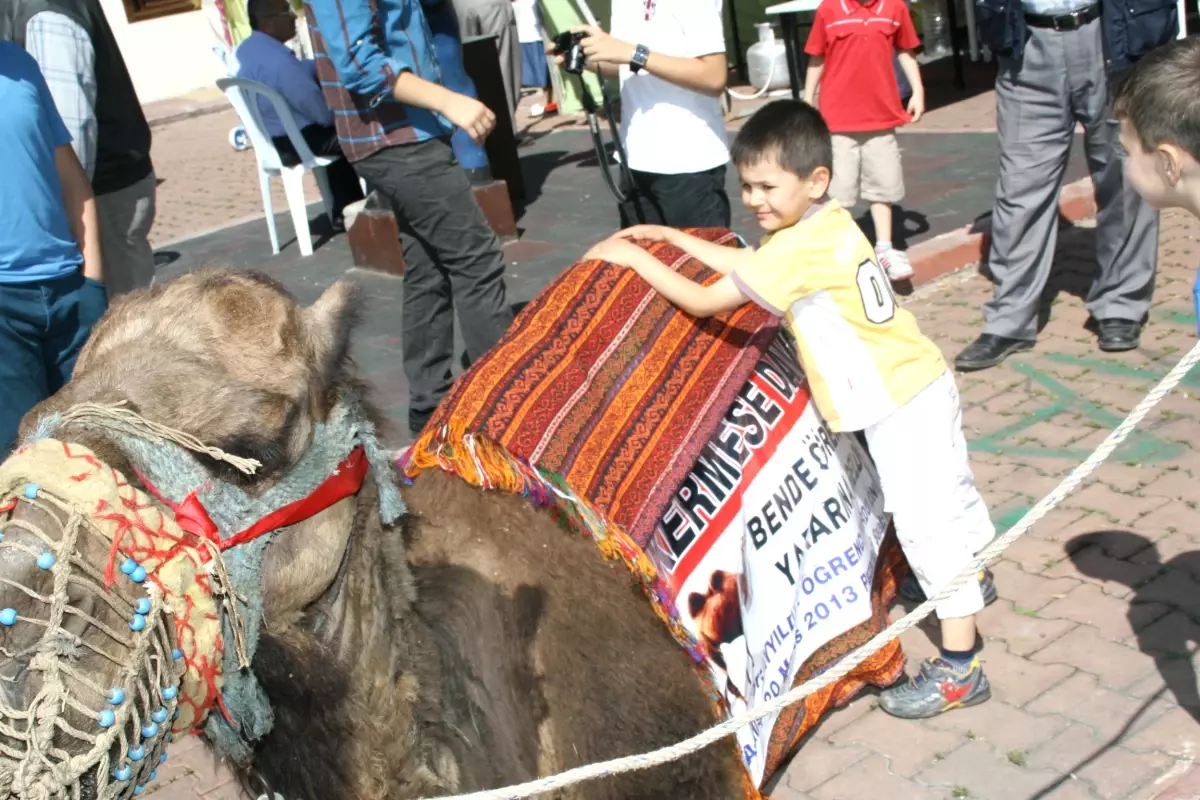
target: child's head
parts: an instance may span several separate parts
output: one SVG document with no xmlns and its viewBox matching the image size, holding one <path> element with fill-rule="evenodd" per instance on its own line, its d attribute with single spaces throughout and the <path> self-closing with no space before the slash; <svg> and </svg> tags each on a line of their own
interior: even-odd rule
<svg viewBox="0 0 1200 800">
<path fill-rule="evenodd" d="M 1132 187 L 1149 203 L 1157 208 L 1184 207 L 1200 215 L 1200 43 L 1200 39 L 1190 38 L 1168 43 L 1144 56 L 1123 79 L 1114 97 L 1114 114 L 1121 124 L 1121 144 L 1126 151 L 1125 174 Z"/>
<path fill-rule="evenodd" d="M 731 157 L 740 174 L 743 201 L 757 216 L 760 226 L 769 231 L 775 231 L 794 225 L 814 203 L 820 200 L 827 192 L 832 170 L 832 143 L 828 127 L 818 111 L 808 104 L 793 100 L 778 100 L 765 105 L 748 120 L 736 137 L 731 148 Z"/>
</svg>

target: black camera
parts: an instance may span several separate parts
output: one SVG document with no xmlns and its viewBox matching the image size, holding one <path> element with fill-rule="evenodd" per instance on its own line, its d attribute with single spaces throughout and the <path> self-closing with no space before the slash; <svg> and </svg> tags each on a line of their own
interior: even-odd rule
<svg viewBox="0 0 1200 800">
<path fill-rule="evenodd" d="M 554 53 L 564 56 L 564 69 L 569 73 L 580 75 L 584 69 L 586 57 L 582 49 L 581 40 L 586 37 L 586 32 L 578 32 L 566 31 L 554 38 Z"/>
</svg>

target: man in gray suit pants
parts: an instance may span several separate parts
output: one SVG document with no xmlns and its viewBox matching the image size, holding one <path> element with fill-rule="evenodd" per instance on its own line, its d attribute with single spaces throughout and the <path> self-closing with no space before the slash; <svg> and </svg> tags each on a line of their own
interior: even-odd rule
<svg viewBox="0 0 1200 800">
<path fill-rule="evenodd" d="M 1097 198 L 1096 246 L 1098 270 L 1085 299 L 1103 351 L 1122 351 L 1137 348 L 1155 282 L 1159 217 L 1124 180 L 1118 123 L 1112 118 L 1110 81 L 1145 53 L 1171 39 L 1177 31 L 1176 0 L 976 0 L 980 39 L 1001 55 L 995 89 L 1001 166 L 993 212 L 989 266 L 994 282 L 994 297 L 985 305 L 983 333 L 954 359 L 958 371 L 969 371 L 995 366 L 1012 353 L 1033 348 L 1041 300 L 1053 263 L 1058 223 L 1058 202 L 1077 122 L 1083 126 L 1085 151 Z"/>
</svg>

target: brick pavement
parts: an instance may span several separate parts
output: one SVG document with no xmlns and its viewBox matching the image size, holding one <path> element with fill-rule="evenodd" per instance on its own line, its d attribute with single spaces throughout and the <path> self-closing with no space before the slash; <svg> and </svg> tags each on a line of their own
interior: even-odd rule
<svg viewBox="0 0 1200 800">
<path fill-rule="evenodd" d="M 159 180 L 156 221 L 151 234 L 152 245 L 159 247 L 263 215 L 253 150 L 236 151 L 227 143 L 228 132 L 238 124 L 237 116 L 216 88 L 185 97 L 148 104 L 145 111 L 154 128 L 152 153 Z M 905 128 L 904 133 L 989 133 L 995 130 L 995 102 L 991 86 L 995 67 L 973 64 L 967 71 L 967 90 L 963 93 L 950 86 L 949 61 L 926 67 L 930 111 L 918 124 Z M 531 118 L 528 112 L 537 97 L 530 93 L 523 98 L 518 110 L 517 129 L 532 138 L 582 130 L 583 115 Z M 275 209 L 286 213 L 287 207 L 279 180 L 274 180 L 272 197 Z M 733 113 L 739 116 L 766 101 L 733 100 Z M 309 202 L 320 199 L 311 176 L 305 183 Z M 921 185 L 915 172 L 908 171 L 910 188 Z M 730 127 L 735 129 L 741 122 L 735 118 Z M 746 94 L 750 87 L 735 87 Z M 597 177 L 596 190 L 603 193 Z M 576 135 L 575 141 L 587 141 Z"/>
<path fill-rule="evenodd" d="M 235 151 L 228 142 L 228 131 L 237 124 L 237 114 L 227 105 L 223 111 L 201 115 L 154 127 L 152 157 L 159 182 L 156 200 L 156 217 L 150 238 L 154 248 L 263 215 L 263 208 L 253 150 Z M 280 180 L 272 180 L 274 210 L 286 214 L 288 208 Z M 310 202 L 320 199 L 311 175 L 306 177 L 306 188 Z"/>
</svg>

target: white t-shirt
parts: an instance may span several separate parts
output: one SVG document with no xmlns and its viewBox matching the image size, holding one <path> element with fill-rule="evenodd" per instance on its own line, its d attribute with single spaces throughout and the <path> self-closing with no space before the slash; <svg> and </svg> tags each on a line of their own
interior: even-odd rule
<svg viewBox="0 0 1200 800">
<path fill-rule="evenodd" d="M 518 38 L 520 43 L 542 42 L 542 24 L 537 0 L 511 0 L 518 31 Z"/>
<path fill-rule="evenodd" d="M 712 169 L 728 162 L 729 156 L 725 124 L 719 98 L 702 94 L 670 83 L 643 71 L 634 75 L 626 64 L 620 68 L 622 114 L 621 135 L 631 169 L 658 174 L 692 173 Z M 612 0 L 611 35 L 633 45 L 642 44 L 651 52 L 675 57 L 690 58 L 726 52 L 722 14 L 722 0 Z"/>
</svg>

